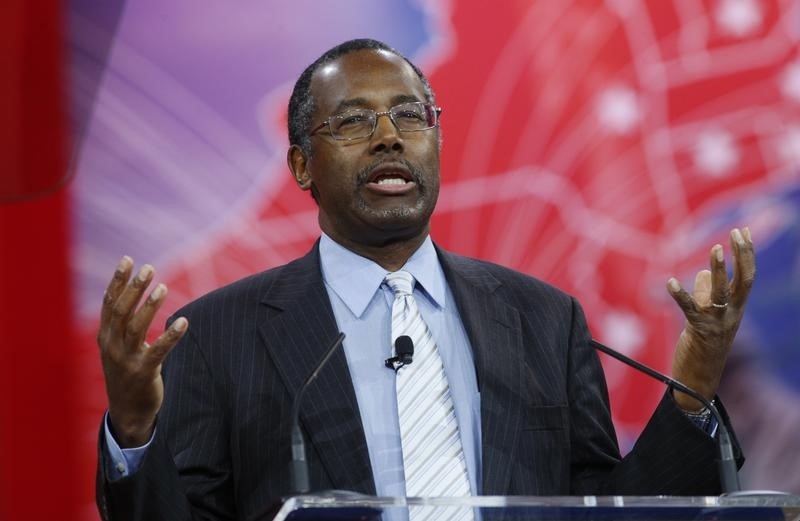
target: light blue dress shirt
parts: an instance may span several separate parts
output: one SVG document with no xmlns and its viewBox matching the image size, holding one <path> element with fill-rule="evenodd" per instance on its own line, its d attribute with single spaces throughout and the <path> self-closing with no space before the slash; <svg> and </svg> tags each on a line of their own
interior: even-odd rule
<svg viewBox="0 0 800 521">
<path fill-rule="evenodd" d="M 339 328 L 346 336 L 343 345 L 355 391 L 378 496 L 406 496 L 395 384 L 396 373 L 383 364 L 392 355 L 391 332 L 391 309 L 395 294 L 383 281 L 388 271 L 372 261 L 356 254 L 323 235 L 320 244 L 322 274 Z M 473 495 L 480 494 L 481 472 L 481 447 L 480 402 L 473 359 L 469 341 L 430 237 L 429 236 L 402 268 L 413 275 L 417 282 L 414 292 L 418 307 L 436 342 L 449 382 Z"/>
</svg>

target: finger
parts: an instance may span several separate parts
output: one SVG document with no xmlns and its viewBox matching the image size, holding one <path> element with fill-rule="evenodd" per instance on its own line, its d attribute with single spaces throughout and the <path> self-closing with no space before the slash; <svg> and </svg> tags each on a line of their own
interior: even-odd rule
<svg viewBox="0 0 800 521">
<path fill-rule="evenodd" d="M 686 315 L 692 314 L 697 311 L 696 305 L 691 295 L 682 288 L 677 280 L 674 277 L 669 279 L 667 286 L 668 291 L 684 313 Z"/>
<path fill-rule="evenodd" d="M 748 227 L 744 227 L 742 231 L 735 229 L 731 231 L 731 241 L 734 257 L 734 263 L 733 278 L 731 284 L 731 301 L 735 306 L 739 307 L 743 306 L 752 287 L 756 274 L 755 255 L 751 233 Z"/>
<path fill-rule="evenodd" d="M 129 279 L 133 263 L 132 259 L 127 256 L 123 256 L 116 267 L 115 271 L 104 293 L 101 311 L 101 324 L 108 322 L 114 303 L 124 289 Z"/>
<path fill-rule="evenodd" d="M 712 247 L 710 256 L 711 276 L 711 292 L 709 304 L 718 310 L 723 311 L 728 304 L 730 299 L 730 289 L 724 257 L 724 251 L 722 245 L 718 244 Z"/>
<path fill-rule="evenodd" d="M 146 264 L 140 268 L 138 272 L 131 280 L 124 289 L 114 304 L 112 310 L 110 324 L 111 333 L 123 333 L 126 323 L 138 304 L 142 296 L 152 279 L 154 273 L 153 266 Z"/>
<path fill-rule="evenodd" d="M 146 363 L 152 367 L 156 367 L 161 364 L 172 349 L 183 336 L 188 327 L 188 323 L 187 319 L 183 317 L 179 317 L 149 346 L 145 352 L 145 357 Z"/>
<path fill-rule="evenodd" d="M 97 339 L 100 347 L 104 346 L 110 323 L 114 306 L 119 296 L 123 291 L 130 277 L 133 266 L 133 260 L 127 256 L 123 256 L 119 262 L 111 279 L 104 293 L 101 308 L 100 322 Z"/>
<path fill-rule="evenodd" d="M 692 297 L 696 305 L 700 307 L 707 307 L 711 301 L 712 282 L 711 280 L 712 276 L 710 270 L 700 270 L 695 277 L 692 293 Z"/>
<path fill-rule="evenodd" d="M 165 300 L 167 289 L 164 284 L 158 284 L 149 295 L 142 306 L 134 314 L 127 324 L 126 329 L 126 337 L 129 341 L 131 347 L 137 348 L 142 345 L 154 317 L 158 310 Z"/>
</svg>

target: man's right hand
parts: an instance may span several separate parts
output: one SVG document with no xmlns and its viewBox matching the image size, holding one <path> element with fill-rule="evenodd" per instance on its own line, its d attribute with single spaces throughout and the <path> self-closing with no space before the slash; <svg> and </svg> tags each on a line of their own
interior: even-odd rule
<svg viewBox="0 0 800 521">
<path fill-rule="evenodd" d="M 139 304 L 153 277 L 154 271 L 151 265 L 143 265 L 132 279 L 133 260 L 126 256 L 121 259 L 104 295 L 97 339 L 100 351 L 109 403 L 109 414 L 116 440 L 121 448 L 136 447 L 146 444 L 153 432 L 156 417 L 163 400 L 163 382 L 161 376 L 161 363 L 187 330 L 188 322 L 184 317 L 177 318 L 151 345 L 146 342 L 147 332 L 156 313 L 164 301 L 167 293 L 166 285 L 158 284 L 140 307 Z"/>
</svg>

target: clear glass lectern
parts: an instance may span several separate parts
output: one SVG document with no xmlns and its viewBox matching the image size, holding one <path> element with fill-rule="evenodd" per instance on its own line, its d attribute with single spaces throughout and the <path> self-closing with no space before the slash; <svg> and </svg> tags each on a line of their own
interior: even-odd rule
<svg viewBox="0 0 800 521">
<path fill-rule="evenodd" d="M 321 520 L 379 520 L 393 517 L 390 513 L 413 509 L 422 509 L 431 512 L 443 509 L 448 511 L 448 518 L 456 511 L 464 512 L 467 519 L 470 510 L 475 514 L 474 518 L 485 521 L 496 520 L 538 520 L 545 521 L 574 520 L 637 520 L 660 521 L 710 520 L 765 521 L 800 521 L 800 496 L 772 494 L 753 494 L 730 496 L 695 497 L 571 496 L 564 497 L 500 496 L 482 496 L 466 498 L 395 498 L 364 496 L 353 494 L 298 495 L 287 499 L 275 517 L 274 521 Z"/>
</svg>

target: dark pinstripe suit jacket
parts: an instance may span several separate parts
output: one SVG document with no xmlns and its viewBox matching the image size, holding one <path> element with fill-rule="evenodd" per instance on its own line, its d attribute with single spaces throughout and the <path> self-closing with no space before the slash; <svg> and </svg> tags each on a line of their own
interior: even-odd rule
<svg viewBox="0 0 800 521">
<path fill-rule="evenodd" d="M 136 475 L 112 482 L 105 474 L 105 452 L 101 442 L 98 475 L 98 506 L 104 518 L 118 520 L 248 519 L 289 492 L 289 410 L 293 395 L 339 332 L 320 273 L 318 247 L 290 264 L 247 278 L 202 297 L 178 312 L 189 318 L 190 329 L 164 365 L 166 398 L 158 419 L 156 436 Z M 438 250 L 440 258 L 473 348 L 481 398 L 483 495 L 644 494 L 718 494 L 714 442 L 691 423 L 666 395 L 632 452 L 621 461 L 610 416 L 606 387 L 598 358 L 588 344 L 589 335 L 581 309 L 574 299 L 542 282 L 509 269 Z M 373 495 L 375 491 L 361 419 L 343 351 L 339 350 L 306 395 L 301 420 L 308 443 L 313 489 L 348 489 Z"/>
</svg>

